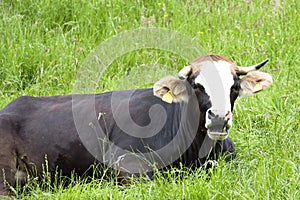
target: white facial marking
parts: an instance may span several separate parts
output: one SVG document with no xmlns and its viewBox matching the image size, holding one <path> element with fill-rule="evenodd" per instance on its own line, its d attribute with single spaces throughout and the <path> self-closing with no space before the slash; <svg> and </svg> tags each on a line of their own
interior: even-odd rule
<svg viewBox="0 0 300 200">
<path fill-rule="evenodd" d="M 230 94 L 230 89 L 234 83 L 233 76 L 231 72 L 231 63 L 225 61 L 219 60 L 221 61 L 212 61 L 214 62 L 208 61 L 202 62 L 200 66 L 200 74 L 196 77 L 195 82 L 201 84 L 204 88 L 206 92 L 209 96 L 213 106 L 209 109 L 214 113 L 224 117 L 228 111 L 231 111 Z"/>
</svg>

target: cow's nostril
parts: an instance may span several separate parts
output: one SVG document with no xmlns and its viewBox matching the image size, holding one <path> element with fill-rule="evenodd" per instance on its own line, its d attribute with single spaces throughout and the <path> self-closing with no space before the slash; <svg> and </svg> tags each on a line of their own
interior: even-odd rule
<svg viewBox="0 0 300 200">
<path fill-rule="evenodd" d="M 230 111 L 228 111 L 225 115 L 225 119 L 229 119 L 228 120 L 230 119 L 232 115 Z"/>
<path fill-rule="evenodd" d="M 208 118 L 211 119 L 216 117 L 216 116 L 210 109 L 208 112 Z"/>
</svg>

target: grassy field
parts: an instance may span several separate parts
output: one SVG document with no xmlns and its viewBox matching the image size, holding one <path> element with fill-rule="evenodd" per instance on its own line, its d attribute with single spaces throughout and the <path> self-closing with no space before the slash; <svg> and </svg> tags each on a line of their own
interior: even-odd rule
<svg viewBox="0 0 300 200">
<path fill-rule="evenodd" d="M 296 0 L 282 1 L 278 0 L 268 1 L 264 0 L 226 1 L 186 1 L 128 1 L 120 0 L 106 1 L 86 0 L 82 1 L 60 0 L 49 1 L 19 0 L 0 0 L 0 105 L 1 109 L 14 98 L 23 95 L 44 96 L 69 94 L 75 91 L 73 87 L 81 65 L 93 49 L 108 38 L 125 31 L 145 27 L 157 27 L 179 32 L 193 39 L 209 53 L 224 55 L 240 65 L 251 65 L 268 57 L 270 61 L 262 70 L 272 74 L 274 84 L 265 91 L 254 96 L 241 98 L 236 102 L 233 125 L 230 134 L 236 146 L 237 158 L 230 164 L 220 160 L 208 181 L 203 171 L 178 170 L 184 176 L 174 176 L 175 170 L 157 174 L 157 178 L 153 181 L 143 180 L 121 189 L 113 180 L 97 180 L 87 181 L 74 179 L 71 185 L 53 187 L 46 181 L 42 186 L 34 185 L 28 196 L 21 193 L 18 197 L 24 199 L 300 199 L 300 84 L 300 36 L 299 32 L 300 22 L 299 18 L 300 2 Z M 186 65 L 188 61 L 173 53 L 155 49 L 144 49 L 127 53 L 116 59 L 102 76 L 94 92 L 100 92 L 117 89 L 125 89 L 120 80 L 128 75 L 128 71 L 141 70 L 140 66 L 155 63 L 159 66 L 168 66 L 173 72 Z M 146 82 L 133 83 L 135 87 L 150 87 L 156 79 L 144 79 Z"/>
</svg>

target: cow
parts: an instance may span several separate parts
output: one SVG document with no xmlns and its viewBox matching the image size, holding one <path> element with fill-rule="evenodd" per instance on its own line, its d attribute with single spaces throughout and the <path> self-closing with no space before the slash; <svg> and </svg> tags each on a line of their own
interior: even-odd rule
<svg viewBox="0 0 300 200">
<path fill-rule="evenodd" d="M 27 176 L 41 176 L 45 168 L 51 175 L 57 170 L 67 176 L 74 172 L 79 175 L 88 174 L 91 165 L 96 164 L 112 169 L 117 177 L 126 177 L 140 173 L 152 177 L 154 168 L 162 169 L 172 166 L 201 167 L 208 159 L 218 159 L 221 154 L 230 160 L 235 157 L 234 144 L 228 135 L 228 131 L 232 125 L 232 114 L 234 103 L 238 96 L 251 95 L 262 91 L 272 83 L 272 79 L 269 74 L 256 71 L 268 62 L 267 60 L 253 66 L 243 67 L 238 66 L 226 58 L 218 55 L 207 55 L 197 58 L 179 72 L 179 78 L 168 76 L 163 78 L 154 84 L 153 88 L 133 90 L 116 91 L 97 94 L 79 94 L 60 96 L 38 97 L 23 96 L 14 100 L 0 111 L 0 195 L 12 195 L 10 188 L 26 183 Z"/>
</svg>

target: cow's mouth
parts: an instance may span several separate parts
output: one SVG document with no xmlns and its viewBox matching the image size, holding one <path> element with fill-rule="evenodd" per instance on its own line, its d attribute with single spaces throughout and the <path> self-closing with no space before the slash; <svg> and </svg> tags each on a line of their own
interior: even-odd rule
<svg viewBox="0 0 300 200">
<path fill-rule="evenodd" d="M 207 135 L 208 135 L 210 139 L 215 140 L 225 140 L 228 136 L 228 130 L 225 130 L 221 132 L 222 131 L 218 132 L 220 131 L 215 131 L 208 129 L 207 131 Z"/>
</svg>

